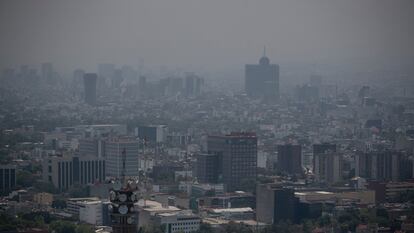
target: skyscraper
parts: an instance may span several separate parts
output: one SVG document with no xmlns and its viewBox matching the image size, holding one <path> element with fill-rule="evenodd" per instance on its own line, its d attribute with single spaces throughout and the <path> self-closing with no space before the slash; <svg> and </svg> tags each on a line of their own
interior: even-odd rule
<svg viewBox="0 0 414 233">
<path fill-rule="evenodd" d="M 331 183 L 335 183 L 341 180 L 342 166 L 342 161 L 341 156 L 337 152 L 335 144 L 315 144 L 313 147 L 313 171 L 315 175 L 315 179 L 320 182 Z"/>
<path fill-rule="evenodd" d="M 64 157 L 50 157 L 44 160 L 42 165 L 43 169 L 43 180 L 48 183 L 50 183 L 60 190 L 66 190 L 71 188 L 76 184 L 81 185 L 92 184 L 96 182 L 104 182 L 106 175 L 105 162 L 103 159 L 92 156 L 72 157 L 74 156 Z"/>
<path fill-rule="evenodd" d="M 96 73 L 86 73 L 84 76 L 84 84 L 85 92 L 84 94 L 85 98 L 85 102 L 90 105 L 95 105 L 96 103 L 96 89 L 97 79 L 98 77 Z"/>
<path fill-rule="evenodd" d="M 125 176 L 138 176 L 139 162 L 139 141 L 134 139 L 126 138 L 114 138 L 105 142 L 105 151 L 107 170 L 107 175 L 113 177 L 118 178 L 121 176 L 122 168 L 122 154 L 125 153 L 126 164 L 125 171 Z"/>
<path fill-rule="evenodd" d="M 397 151 L 383 150 L 385 151 L 371 151 L 364 153 L 360 153 L 355 156 L 355 175 L 368 179 L 372 180 L 387 181 L 400 181 L 409 180 L 413 178 L 413 163 L 409 156 Z"/>
<path fill-rule="evenodd" d="M 221 166 L 220 157 L 217 153 L 215 154 L 198 154 L 197 157 L 197 178 L 199 183 L 218 183 L 222 173 Z"/>
<path fill-rule="evenodd" d="M 289 144 L 285 145 L 281 145 L 277 146 L 278 154 L 278 170 L 281 171 L 285 172 L 289 174 L 301 174 L 302 172 L 302 164 L 301 166 L 302 157 L 301 152 L 302 154 L 301 146 L 299 145 L 294 145 Z"/>
<path fill-rule="evenodd" d="M 12 165 L 0 165 L 0 195 L 7 194 L 11 191 L 16 187 L 16 167 Z"/>
<path fill-rule="evenodd" d="M 277 99 L 279 98 L 279 65 L 275 64 L 270 64 L 270 61 L 268 57 L 267 58 L 264 51 L 264 55 L 260 59 L 258 64 L 247 64 L 245 67 L 245 91 L 249 96 L 258 98 Z"/>
<path fill-rule="evenodd" d="M 233 133 L 223 136 L 209 136 L 207 142 L 207 149 L 209 154 L 218 154 L 221 167 L 222 178 L 226 191 L 236 191 L 242 189 L 251 188 L 250 186 L 255 184 L 257 168 L 257 138 L 255 133 Z"/>
<path fill-rule="evenodd" d="M 202 87 L 204 82 L 203 78 L 200 77 L 190 72 L 186 74 L 185 81 L 185 95 L 188 97 L 196 96 L 200 94 L 202 90 Z"/>
</svg>

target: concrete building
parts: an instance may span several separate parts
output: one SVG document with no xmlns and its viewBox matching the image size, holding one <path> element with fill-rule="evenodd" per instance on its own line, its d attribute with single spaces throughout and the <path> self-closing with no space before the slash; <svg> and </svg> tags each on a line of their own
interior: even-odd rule
<svg viewBox="0 0 414 233">
<path fill-rule="evenodd" d="M 122 170 L 122 154 L 125 153 L 126 164 L 125 168 L 126 176 L 138 176 L 139 168 L 139 141 L 134 139 L 128 138 L 112 138 L 114 139 L 107 140 L 105 144 L 105 151 L 106 157 L 105 155 L 106 166 L 107 170 L 106 171 L 107 176 L 120 178 Z"/>
<path fill-rule="evenodd" d="M 342 180 L 342 162 L 341 155 L 336 152 L 336 144 L 317 144 L 313 146 L 313 172 L 315 176 L 315 180 L 319 182 L 328 183 L 334 183 L 338 182 Z"/>
<path fill-rule="evenodd" d="M 393 201 L 393 199 L 398 198 L 398 196 L 409 191 L 414 191 L 414 182 L 393 182 L 375 181 L 371 181 L 367 186 L 368 189 L 375 191 L 376 203 L 384 203 L 389 201 Z"/>
<path fill-rule="evenodd" d="M 106 175 L 106 164 L 105 160 L 100 158 L 94 157 L 75 157 L 71 156 L 65 157 L 60 157 L 55 156 L 44 159 L 42 166 L 43 170 L 43 181 L 46 182 L 51 183 L 60 190 L 65 190 L 70 189 L 73 185 L 77 184 L 81 185 L 92 184 L 96 182 L 104 182 Z"/>
<path fill-rule="evenodd" d="M 0 195 L 6 195 L 15 189 L 16 185 L 16 167 L 12 165 L 0 165 Z"/>
<path fill-rule="evenodd" d="M 218 154 L 198 154 L 197 157 L 197 179 L 199 183 L 219 183 L 221 179 L 221 169 L 220 164 L 221 166 L 220 157 Z"/>
<path fill-rule="evenodd" d="M 302 172 L 302 150 L 300 145 L 294 145 L 289 144 L 285 145 L 281 145 L 277 146 L 278 156 L 277 158 L 278 170 L 281 171 L 285 172 L 289 174 L 301 174 Z"/>
<path fill-rule="evenodd" d="M 408 155 L 399 152 L 393 151 L 383 151 L 379 152 L 375 151 L 371 151 L 373 152 L 360 153 L 355 156 L 355 175 L 368 179 L 372 180 L 393 181 L 400 181 L 409 180 L 413 178 L 413 162 Z"/>
<path fill-rule="evenodd" d="M 138 215 L 138 229 L 144 227 L 144 226 L 154 222 L 157 219 L 155 218 L 157 214 L 168 213 L 172 213 L 180 211 L 180 209 L 176 207 L 172 206 L 164 205 L 158 202 L 149 200 L 142 200 L 141 198 L 141 200 L 134 204 L 136 211 L 137 209 Z"/>
<path fill-rule="evenodd" d="M 252 97 L 263 97 L 273 99 L 278 99 L 280 94 L 279 91 L 279 66 L 276 64 L 270 64 L 269 58 L 264 54 L 262 58 L 260 58 L 258 65 L 254 64 L 247 64 L 245 67 L 245 90 L 248 95 Z"/>
<path fill-rule="evenodd" d="M 260 184 L 257 186 L 256 203 L 256 221 L 271 224 L 277 223 L 282 220 L 287 221 L 296 222 L 296 218 L 297 214 L 296 212 L 297 204 L 299 201 L 297 197 L 295 197 L 294 190 L 290 188 L 286 188 L 276 184 Z"/>
<path fill-rule="evenodd" d="M 300 201 L 305 202 L 319 202 L 323 203 L 326 202 L 342 204 L 345 202 L 352 202 L 358 204 L 375 204 L 375 192 L 371 190 L 362 190 L 358 191 L 346 191 L 338 192 L 316 191 L 301 191 L 295 192 L 295 196 L 299 198 Z"/>
<path fill-rule="evenodd" d="M 84 201 L 82 202 L 78 202 L 80 208 L 79 209 L 79 220 L 86 223 L 99 226 L 103 224 L 103 211 L 102 202 L 100 201 Z"/>
<path fill-rule="evenodd" d="M 248 188 L 253 188 L 248 186 L 255 183 L 257 168 L 257 138 L 255 133 L 233 133 L 223 136 L 208 136 L 207 145 L 208 154 L 215 154 L 219 156 L 219 168 L 221 168 L 222 179 L 227 192 L 242 190 Z"/>
<path fill-rule="evenodd" d="M 254 219 L 254 212 L 252 208 L 248 207 L 244 207 L 242 208 L 217 208 L 209 209 L 208 208 L 207 213 L 210 218 L 217 218 L 229 220 L 250 220 Z"/>
<path fill-rule="evenodd" d="M 157 214 L 156 217 L 156 221 L 158 224 L 165 225 L 165 233 L 176 233 L 181 232 L 188 233 L 197 231 L 200 227 L 201 219 L 196 215 L 195 215 L 190 211 L 178 211 L 180 212 L 163 213 Z"/>
<path fill-rule="evenodd" d="M 85 204 L 90 202 L 93 203 L 101 201 L 96 197 L 86 197 L 84 198 L 69 198 L 66 202 L 67 205 L 66 212 L 77 218 L 79 218 L 80 214 L 80 209 L 83 208 L 84 208 Z"/>
<path fill-rule="evenodd" d="M 97 138 L 87 138 L 83 139 L 79 139 L 79 154 L 82 156 L 94 156 L 100 158 L 105 157 L 105 140 Z"/>
<path fill-rule="evenodd" d="M 166 141 L 168 132 L 168 127 L 165 125 L 151 125 L 149 126 L 140 126 L 136 128 L 135 129 L 135 136 L 139 137 L 141 140 L 145 140 L 146 142 L 157 143 L 161 143 Z"/>
</svg>

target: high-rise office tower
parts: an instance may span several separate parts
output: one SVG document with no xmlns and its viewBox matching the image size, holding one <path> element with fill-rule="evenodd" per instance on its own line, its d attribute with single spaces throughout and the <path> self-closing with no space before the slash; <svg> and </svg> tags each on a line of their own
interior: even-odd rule
<svg viewBox="0 0 414 233">
<path fill-rule="evenodd" d="M 368 179 L 372 180 L 385 181 L 400 181 L 409 180 L 413 178 L 413 164 L 412 160 L 410 160 L 408 155 L 400 152 L 394 151 L 390 151 L 386 150 L 384 151 L 371 151 L 364 153 L 360 153 L 355 156 L 355 175 Z"/>
<path fill-rule="evenodd" d="M 197 179 L 199 183 L 219 183 L 220 180 L 222 175 L 220 156 L 216 153 L 217 154 L 198 154 L 197 157 L 197 165 L 196 169 L 197 175 Z"/>
<path fill-rule="evenodd" d="M 127 180 L 126 171 L 126 153 L 124 149 L 122 153 L 121 164 L 121 174 L 120 179 L 111 180 L 112 186 L 109 193 L 109 198 L 111 203 L 110 207 L 112 214 L 111 212 L 112 227 L 113 233 L 133 233 L 137 232 L 137 220 L 138 215 L 135 211 L 134 205 L 138 200 L 138 195 L 135 193 L 136 189 L 135 180 Z"/>
<path fill-rule="evenodd" d="M 146 92 L 147 85 L 146 81 L 146 77 L 145 76 L 141 76 L 139 77 L 138 86 L 139 94 L 142 96 L 144 96 Z"/>
<path fill-rule="evenodd" d="M 111 83 L 115 73 L 115 69 L 116 69 L 114 64 L 99 64 L 98 67 L 98 78 L 97 83 L 99 88 L 110 87 L 111 85 Z"/>
<path fill-rule="evenodd" d="M 128 138 L 113 138 L 105 142 L 105 156 L 107 168 L 107 175 L 118 179 L 121 175 L 122 169 L 122 156 L 125 152 L 126 165 L 125 170 L 125 176 L 138 176 L 139 164 L 139 141 L 134 139 Z"/>
<path fill-rule="evenodd" d="M 68 190 L 76 184 L 82 185 L 91 184 L 98 182 L 104 182 L 106 175 L 105 162 L 103 159 L 92 156 L 74 157 L 71 156 L 67 157 L 54 157 L 46 158 L 43 162 L 43 173 L 42 171 L 44 181 L 52 184 L 60 190 Z"/>
<path fill-rule="evenodd" d="M 90 105 L 95 105 L 96 103 L 96 91 L 97 79 L 98 77 L 96 73 L 86 73 L 84 76 L 84 84 L 85 92 L 84 94 L 85 98 L 85 102 Z"/>
<path fill-rule="evenodd" d="M 277 146 L 278 156 L 278 163 L 277 161 L 278 166 L 277 166 L 279 171 L 281 171 L 285 172 L 289 174 L 301 174 L 302 172 L 302 153 L 301 146 L 299 145 L 294 145 L 289 144 L 285 145 L 281 145 Z"/>
<path fill-rule="evenodd" d="M 320 182 L 331 183 L 336 183 L 342 179 L 342 160 L 341 155 L 337 152 L 335 144 L 315 144 L 313 147 L 313 170 L 316 180 Z"/>
<path fill-rule="evenodd" d="M 251 188 L 250 186 L 255 184 L 257 168 L 257 138 L 255 133 L 233 133 L 223 136 L 209 136 L 207 140 L 207 149 L 209 154 L 216 154 L 219 156 L 219 160 L 221 164 L 221 170 L 222 178 L 226 191 L 234 191 L 242 189 Z"/>
<path fill-rule="evenodd" d="M 248 95 L 252 97 L 260 98 L 275 99 L 277 100 L 279 97 L 279 65 L 275 64 L 270 64 L 270 60 L 265 54 L 261 57 L 258 64 L 247 64 L 245 67 L 245 90 Z"/>
<path fill-rule="evenodd" d="M 82 156 L 93 156 L 98 157 L 100 158 L 105 157 L 105 141 L 104 139 L 93 137 L 95 138 L 88 138 L 80 139 L 79 142 L 79 154 Z"/>
<path fill-rule="evenodd" d="M 14 189 L 15 189 L 16 185 L 16 167 L 12 165 L 0 165 L 0 195 L 6 195 Z"/>
<path fill-rule="evenodd" d="M 202 90 L 202 87 L 204 83 L 204 79 L 198 76 L 193 73 L 190 72 L 186 74 L 185 81 L 185 95 L 188 97 L 200 95 Z"/>
</svg>

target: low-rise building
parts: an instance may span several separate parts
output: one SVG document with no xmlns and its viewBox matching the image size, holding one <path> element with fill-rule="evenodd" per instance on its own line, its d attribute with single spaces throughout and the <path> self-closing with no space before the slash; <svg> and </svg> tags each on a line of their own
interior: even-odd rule
<svg viewBox="0 0 414 233">
<path fill-rule="evenodd" d="M 82 208 L 84 208 L 85 204 L 85 203 L 92 202 L 100 201 L 99 198 L 95 197 L 87 197 L 85 198 L 71 198 L 67 200 L 67 205 L 66 212 L 70 214 L 75 217 L 79 217 L 81 207 Z"/>
<path fill-rule="evenodd" d="M 94 225 L 102 225 L 103 221 L 103 213 L 102 202 L 100 201 L 85 201 L 81 203 L 79 210 L 79 221 Z"/>
<path fill-rule="evenodd" d="M 193 232 L 199 230 L 200 226 L 201 220 L 197 215 L 195 215 L 190 211 L 178 211 L 180 212 L 162 213 L 156 215 L 157 223 L 162 224 L 160 225 L 165 225 L 165 233 L 174 233 L 181 232 L 188 233 Z"/>
</svg>

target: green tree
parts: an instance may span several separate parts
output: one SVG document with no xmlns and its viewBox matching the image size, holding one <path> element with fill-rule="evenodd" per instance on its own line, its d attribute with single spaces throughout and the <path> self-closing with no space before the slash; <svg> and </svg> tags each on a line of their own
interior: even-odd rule
<svg viewBox="0 0 414 233">
<path fill-rule="evenodd" d="M 138 232 L 143 233 L 164 233 L 165 225 L 149 224 L 145 226 Z"/>
<path fill-rule="evenodd" d="M 55 232 L 56 233 L 76 233 L 76 226 L 74 223 L 66 221 L 59 220 L 51 223 L 49 227 L 50 227 L 50 230 Z"/>
<path fill-rule="evenodd" d="M 52 207 L 58 209 L 62 209 L 66 208 L 67 204 L 66 206 L 66 201 L 61 199 L 57 199 L 58 200 L 54 200 L 52 203 Z"/>
<path fill-rule="evenodd" d="M 240 223 L 230 222 L 227 224 L 223 226 L 220 232 L 231 233 L 253 233 L 252 230 L 243 224 Z"/>
<path fill-rule="evenodd" d="M 25 170 L 21 170 L 17 172 L 16 177 L 16 181 L 17 185 L 21 186 L 22 187 L 30 187 L 34 184 L 36 179 L 34 175 L 30 172 Z"/>
<path fill-rule="evenodd" d="M 81 224 L 77 226 L 76 229 L 76 233 L 94 233 L 94 231 L 92 227 L 88 225 L 82 224 Z"/>
<path fill-rule="evenodd" d="M 201 222 L 199 230 L 195 232 L 198 233 L 213 233 L 213 229 L 210 224 L 202 223 Z"/>
</svg>

